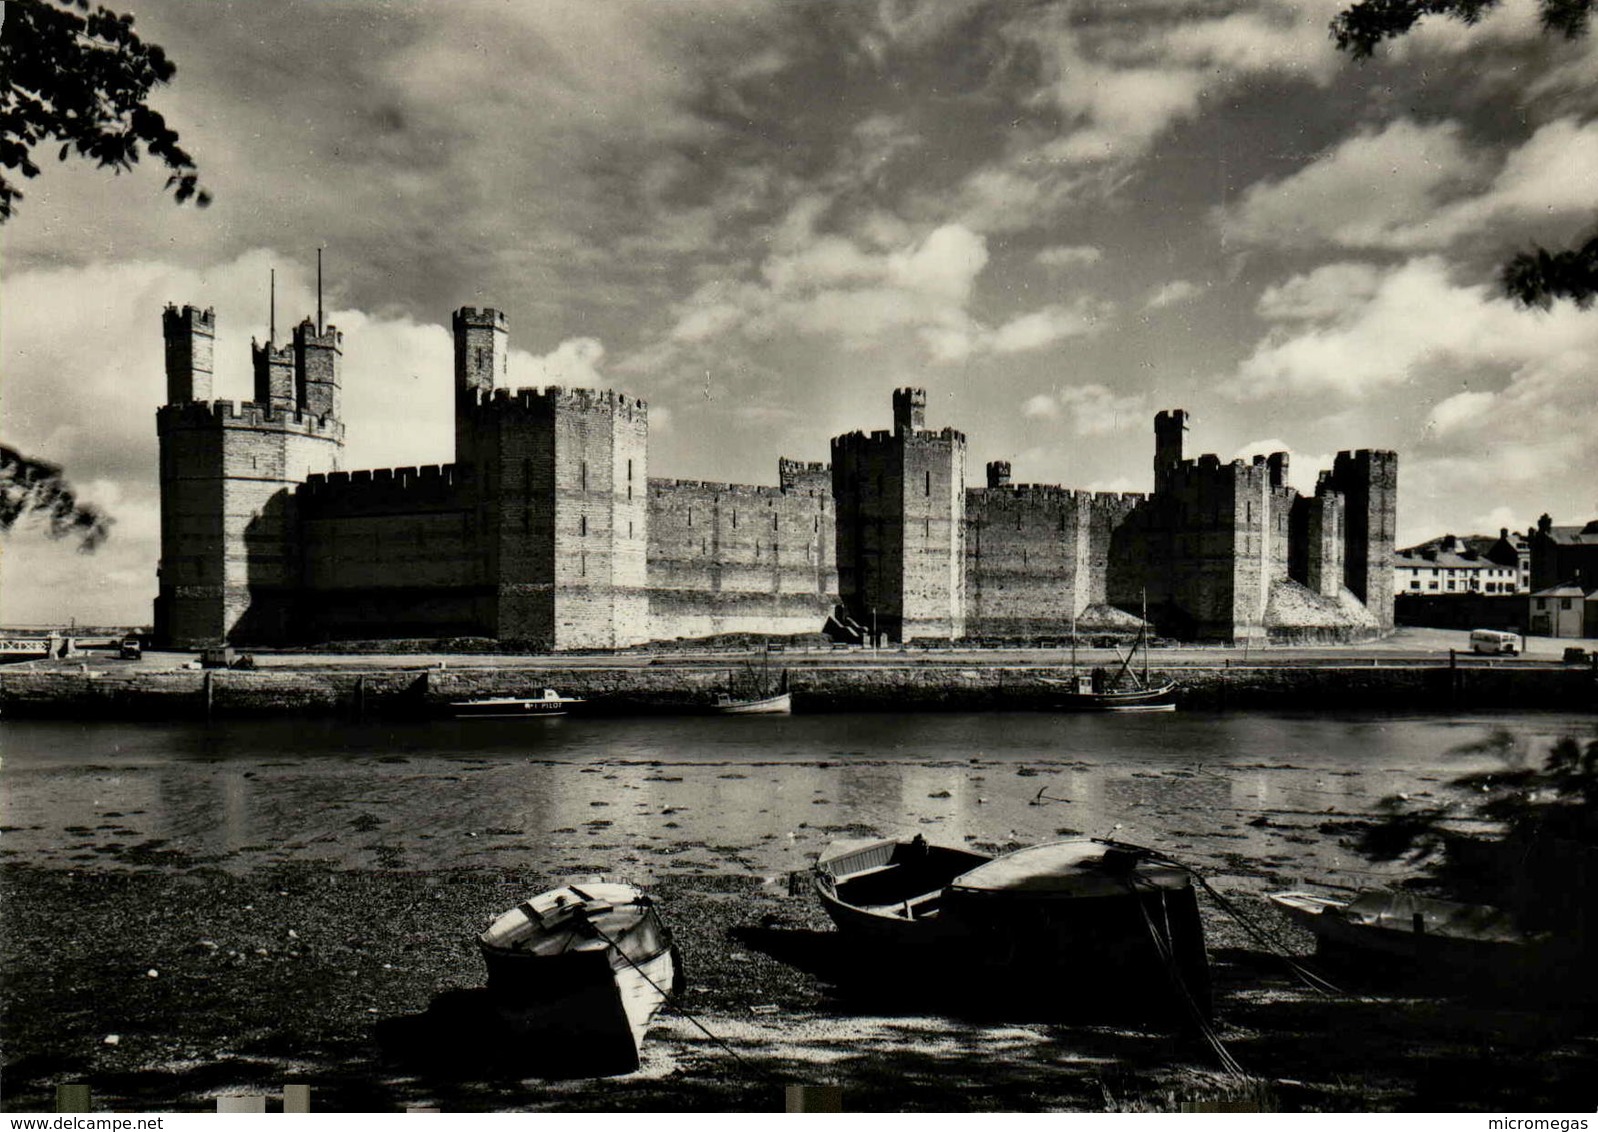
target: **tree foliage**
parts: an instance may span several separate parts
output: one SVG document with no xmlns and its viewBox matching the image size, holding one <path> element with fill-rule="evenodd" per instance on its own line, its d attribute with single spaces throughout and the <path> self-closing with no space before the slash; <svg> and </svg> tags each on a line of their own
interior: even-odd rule
<svg viewBox="0 0 1598 1132">
<path fill-rule="evenodd" d="M 73 153 L 119 172 L 132 168 L 146 152 L 172 170 L 166 184 L 179 203 L 191 200 L 201 208 L 210 202 L 209 194 L 200 188 L 197 167 L 161 114 L 146 105 L 151 89 L 172 79 L 176 69 L 160 46 L 143 41 L 134 30 L 134 18 L 81 0 L 11 0 L 5 6 L 0 41 L 0 165 L 29 179 L 42 171 L 33 158 L 38 146 L 59 144 L 58 159 L 64 161 Z M 22 194 L 13 177 L 0 175 L 0 224 L 9 219 Z"/>
<path fill-rule="evenodd" d="M 44 520 L 46 532 L 53 538 L 76 538 L 81 552 L 93 552 L 108 536 L 112 520 L 94 506 L 80 503 L 58 466 L 31 459 L 8 447 L 0 445 L 0 532 L 9 531 L 26 517 L 35 516 Z"/>
<path fill-rule="evenodd" d="M 1403 795 L 1383 799 L 1383 818 L 1363 828 L 1354 848 L 1369 858 L 1427 867 L 1446 891 L 1465 899 L 1512 906 L 1525 900 L 1532 891 L 1523 869 L 1496 870 L 1485 863 L 1528 862 L 1539 848 L 1570 846 L 1598 850 L 1598 737 L 1584 740 L 1569 736 L 1556 740 L 1538 762 L 1524 741 L 1508 731 L 1498 731 L 1480 742 L 1458 747 L 1453 753 L 1472 757 L 1491 756 L 1498 766 L 1455 778 L 1441 788 L 1442 799 L 1421 807 Z M 1496 846 L 1515 847 L 1515 852 L 1485 858 L 1482 851 Z"/>
<path fill-rule="evenodd" d="M 1598 234 L 1578 247 L 1560 251 L 1538 248 L 1515 255 L 1499 272 L 1503 292 L 1523 306 L 1549 308 L 1555 300 L 1566 299 L 1587 310 L 1598 295 Z M 1340 13 L 1331 23 L 1331 32 L 1338 48 L 1361 60 L 1371 57 L 1382 41 L 1401 37 L 1427 16 L 1448 16 L 1473 26 L 1502 0 L 1361 0 Z M 1597 0 L 1539 0 L 1542 25 L 1546 32 L 1573 39 L 1588 33 Z"/>
<path fill-rule="evenodd" d="M 1487 12 L 1497 7 L 1502 0 L 1361 0 L 1342 12 L 1332 21 L 1331 30 L 1338 47 L 1358 59 L 1370 57 L 1381 42 L 1404 35 L 1425 17 L 1440 15 L 1456 18 L 1469 25 L 1477 24 Z M 1580 37 L 1589 29 L 1592 10 L 1597 0 L 1540 0 L 1541 20 L 1546 31 L 1572 38 Z"/>
</svg>

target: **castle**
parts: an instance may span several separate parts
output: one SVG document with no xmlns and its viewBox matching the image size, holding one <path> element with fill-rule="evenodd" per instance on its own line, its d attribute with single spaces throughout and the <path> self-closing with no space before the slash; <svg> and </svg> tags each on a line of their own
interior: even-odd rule
<svg viewBox="0 0 1598 1132">
<path fill-rule="evenodd" d="M 892 395 L 893 429 L 834 438 L 830 465 L 780 459 L 776 487 L 650 478 L 647 404 L 617 391 L 503 389 L 510 333 L 503 313 L 466 307 L 454 313 L 455 464 L 349 472 L 336 469 L 345 438 L 339 408 L 343 335 L 319 316 L 295 326 L 289 344 L 252 345 L 254 400 L 212 401 L 215 313 L 170 305 L 164 314 L 168 403 L 158 410 L 162 515 L 157 638 L 176 646 L 475 636 L 547 650 L 606 649 L 734 632 L 810 634 L 827 625 L 895 640 L 1031 640 L 1079 631 L 1134 631 L 1142 609 L 1161 634 L 1198 641 L 1354 640 L 1392 628 L 1396 454 L 1384 451 L 1341 452 L 1309 498 L 1287 486 L 1287 454 L 1230 462 L 1184 458 L 1185 411 L 1160 412 L 1155 421 L 1154 485 L 1151 494 L 1091 492 L 1011 483 L 1008 463 L 989 463 L 984 486 L 967 486 L 966 438 L 955 429 L 927 429 L 925 391 L 901 388 Z"/>
</svg>

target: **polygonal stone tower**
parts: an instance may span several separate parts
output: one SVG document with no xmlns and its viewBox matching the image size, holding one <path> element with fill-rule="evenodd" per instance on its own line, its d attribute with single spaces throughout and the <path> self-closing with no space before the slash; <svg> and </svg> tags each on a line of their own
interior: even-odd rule
<svg viewBox="0 0 1598 1132">
<path fill-rule="evenodd" d="M 168 404 L 158 410 L 161 501 L 161 557 L 155 615 L 157 638 L 177 648 L 228 642 L 279 643 L 295 639 L 300 588 L 299 551 L 292 490 L 312 473 L 333 470 L 343 443 L 344 425 L 336 418 L 338 331 L 329 325 L 298 358 L 292 347 L 256 346 L 256 400 L 239 404 L 210 400 L 215 314 L 169 306 L 164 315 Z"/>
<path fill-rule="evenodd" d="M 856 620 L 892 640 L 907 641 L 919 638 L 956 639 L 965 634 L 965 436 L 953 429 L 925 430 L 926 392 L 920 389 L 899 389 L 893 393 L 894 430 L 848 434 L 832 440 L 832 466 L 837 515 L 837 555 L 840 597 Z"/>
</svg>

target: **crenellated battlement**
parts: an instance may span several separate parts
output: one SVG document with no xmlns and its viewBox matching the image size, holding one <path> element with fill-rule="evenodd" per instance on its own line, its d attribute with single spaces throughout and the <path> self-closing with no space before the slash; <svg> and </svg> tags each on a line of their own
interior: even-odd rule
<svg viewBox="0 0 1598 1132">
<path fill-rule="evenodd" d="M 252 337 L 251 346 L 251 353 L 252 359 L 257 365 L 263 360 L 267 360 L 284 365 L 292 366 L 295 359 L 294 345 L 292 341 L 278 345 L 261 343 Z"/>
<path fill-rule="evenodd" d="M 434 465 L 311 474 L 296 490 L 296 496 L 311 517 L 326 517 L 377 512 L 455 509 L 461 503 L 456 465 Z"/>
<path fill-rule="evenodd" d="M 293 329 L 293 344 L 297 346 L 311 345 L 342 351 L 343 334 L 334 324 L 328 324 L 319 331 L 315 322 L 307 317 Z"/>
<path fill-rule="evenodd" d="M 1001 509 L 1022 507 L 1037 503 L 1077 503 L 1080 496 L 1090 494 L 1058 485 L 1007 483 L 988 487 L 967 487 L 966 492 L 967 498 L 979 500 L 982 506 Z"/>
<path fill-rule="evenodd" d="M 203 333 L 214 333 L 216 324 L 214 308 L 206 308 L 202 310 L 190 304 L 185 304 L 180 308 L 175 304 L 169 302 L 163 311 L 163 324 L 168 327 L 182 327 Z"/>
<path fill-rule="evenodd" d="M 468 389 L 461 393 L 465 409 L 481 413 L 509 412 L 514 413 L 547 414 L 559 409 L 568 411 L 608 413 L 630 420 L 647 420 L 647 401 L 629 394 L 612 390 L 547 386 L 514 389 L 498 388 L 492 390 Z"/>
<path fill-rule="evenodd" d="M 470 328 L 498 329 L 508 332 L 508 318 L 502 311 L 494 308 L 478 308 L 469 306 L 457 309 L 452 315 L 452 327 L 458 330 Z"/>
<path fill-rule="evenodd" d="M 833 437 L 831 443 L 834 452 L 852 447 L 876 446 L 902 440 L 908 446 L 930 447 L 935 445 L 954 443 L 962 445 L 967 444 L 964 432 L 948 427 L 938 430 L 919 430 L 894 433 L 886 430 L 874 430 L 868 434 L 860 430 Z"/>
<path fill-rule="evenodd" d="M 271 407 L 257 402 L 236 402 L 229 400 L 191 402 L 161 406 L 157 412 L 159 430 L 214 428 L 252 428 L 288 432 L 342 441 L 345 429 L 341 421 L 296 409 Z"/>
<path fill-rule="evenodd" d="M 793 501 L 815 498 L 822 509 L 825 509 L 825 498 L 791 491 L 780 486 L 739 484 L 713 481 L 666 479 L 652 477 L 649 481 L 649 490 L 654 497 L 662 498 L 677 494 L 692 494 L 714 500 L 720 498 L 762 500 L 772 507 L 780 504 L 790 505 Z"/>
</svg>

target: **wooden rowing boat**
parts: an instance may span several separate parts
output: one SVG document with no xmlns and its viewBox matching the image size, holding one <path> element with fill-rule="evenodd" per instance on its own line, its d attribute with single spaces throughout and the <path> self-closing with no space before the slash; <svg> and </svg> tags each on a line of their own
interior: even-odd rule
<svg viewBox="0 0 1598 1132">
<path fill-rule="evenodd" d="M 681 987 L 682 973 L 679 958 L 656 905 L 637 887 L 613 882 L 583 881 L 543 892 L 499 916 L 478 940 L 488 969 L 488 988 L 500 1017 L 535 1057 L 591 1067 L 595 1075 L 630 1072 L 638 1068 L 640 1049 L 650 1021 L 668 994 Z"/>
<path fill-rule="evenodd" d="M 1208 966 L 1192 875 L 1186 867 L 1135 845 L 1083 838 L 1045 844 L 997 857 L 929 844 L 920 838 L 835 843 L 820 855 L 814 873 L 815 891 L 835 925 L 858 943 L 862 956 L 885 970 L 933 972 L 943 988 L 965 987 L 985 996 L 1019 996 L 1027 1003 L 1048 1008 L 1174 1006 L 1185 996 L 1201 1015 L 1209 1010 Z"/>
</svg>

